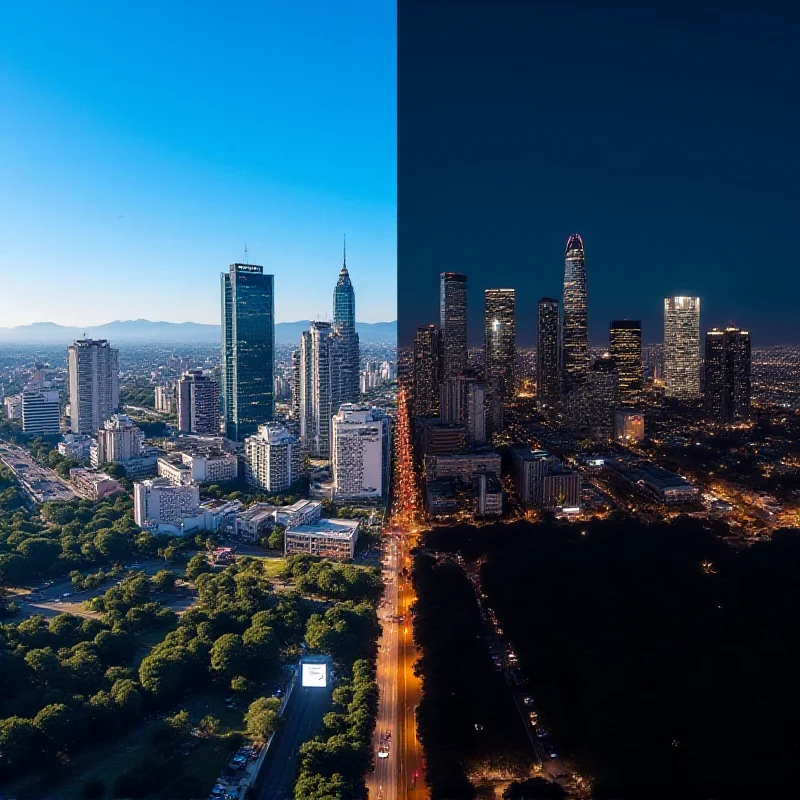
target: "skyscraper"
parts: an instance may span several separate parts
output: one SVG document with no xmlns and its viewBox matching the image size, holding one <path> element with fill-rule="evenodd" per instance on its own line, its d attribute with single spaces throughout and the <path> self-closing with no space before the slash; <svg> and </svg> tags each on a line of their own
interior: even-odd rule
<svg viewBox="0 0 800 800">
<path fill-rule="evenodd" d="M 70 409 L 70 425 L 72 433 L 93 435 L 112 414 L 118 410 L 119 394 L 118 351 L 110 347 L 108 340 L 81 339 L 76 341 L 68 350 Z"/>
<path fill-rule="evenodd" d="M 441 273 L 440 278 L 440 326 L 442 342 L 441 356 L 442 360 L 441 380 L 446 381 L 462 373 L 467 368 L 467 280 L 465 275 L 457 273 Z"/>
<path fill-rule="evenodd" d="M 236 263 L 231 265 L 229 272 L 221 274 L 222 324 L 222 385 L 224 417 L 227 437 L 238 440 L 257 431 L 258 426 L 272 420 L 274 408 L 274 277 L 264 274 L 262 266 Z"/>
<path fill-rule="evenodd" d="M 368 499 L 381 497 L 388 494 L 390 454 L 390 420 L 381 410 L 364 405 L 346 403 L 341 406 L 332 421 L 332 471 L 334 486 L 334 496 L 338 499 Z"/>
<path fill-rule="evenodd" d="M 343 262 L 333 296 L 333 330 L 340 340 L 341 356 L 341 368 L 338 378 L 341 382 L 341 402 L 357 403 L 359 395 L 359 368 L 360 364 L 359 339 L 355 329 L 355 294 L 346 264 L 346 249 L 343 249 Z"/>
<path fill-rule="evenodd" d="M 514 367 L 516 351 L 515 326 L 515 289 L 487 289 L 484 294 L 485 306 L 485 373 L 487 380 L 497 378 L 501 398 L 505 403 L 513 397 L 514 389 Z"/>
<path fill-rule="evenodd" d="M 610 344 L 610 355 L 616 363 L 619 376 L 619 384 L 620 402 L 624 405 L 636 405 L 641 397 L 643 375 L 642 366 L 641 325 L 640 321 L 618 320 L 611 323 L 609 336 Z"/>
<path fill-rule="evenodd" d="M 751 380 L 751 342 L 749 332 L 730 327 L 724 330 L 714 329 L 707 333 L 705 349 L 705 411 L 708 416 L 723 422 L 730 422 L 750 418 Z"/>
<path fill-rule="evenodd" d="M 220 430 L 219 387 L 217 383 L 208 376 L 204 374 L 202 370 L 190 370 L 183 374 L 177 383 L 177 406 L 178 428 L 181 432 L 188 432 L 198 434 L 218 435 Z"/>
<path fill-rule="evenodd" d="M 539 301 L 538 308 L 537 357 L 537 393 L 538 404 L 542 408 L 554 409 L 558 403 L 559 393 L 559 304 L 557 299 L 544 298 Z"/>
<path fill-rule="evenodd" d="M 288 490 L 301 476 L 301 454 L 299 440 L 278 423 L 269 423 L 259 427 L 256 435 L 246 437 L 244 444 L 245 458 L 245 476 L 248 483 L 270 492 L 279 492 Z"/>
<path fill-rule="evenodd" d="M 696 399 L 700 393 L 700 299 L 695 297 L 678 296 L 665 298 L 664 305 L 664 349 L 663 353 L 664 367 L 665 396 L 685 400 Z"/>
<path fill-rule="evenodd" d="M 414 339 L 412 372 L 413 382 L 413 413 L 415 417 L 437 417 L 440 412 L 440 372 L 441 368 L 440 349 L 440 334 L 435 325 L 419 326 Z"/>
<path fill-rule="evenodd" d="M 595 360 L 589 371 L 587 389 L 588 422 L 592 436 L 599 441 L 611 440 L 614 436 L 615 426 L 615 413 L 619 403 L 619 378 L 617 366 L 613 358 L 608 355 Z"/>
<path fill-rule="evenodd" d="M 563 294 L 562 345 L 562 382 L 564 394 L 585 386 L 589 364 L 588 337 L 587 288 L 587 281 L 584 246 L 582 238 L 577 233 L 570 236 L 566 244 Z"/>
</svg>

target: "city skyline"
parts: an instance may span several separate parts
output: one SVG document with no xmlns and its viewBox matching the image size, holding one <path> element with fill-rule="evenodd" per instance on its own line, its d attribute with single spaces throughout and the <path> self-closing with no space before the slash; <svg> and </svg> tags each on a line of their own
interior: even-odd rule
<svg viewBox="0 0 800 800">
<path fill-rule="evenodd" d="M 189 24 L 180 9 L 157 8 L 159 25 L 151 25 L 141 5 L 134 16 L 123 8 L 100 6 L 84 12 L 53 8 L 44 17 L 31 5 L 4 9 L 4 67 L 0 85 L 5 111 L 0 128 L 0 145 L 6 154 L 5 184 L 12 188 L 0 202 L 4 225 L 0 256 L 5 282 L 0 304 L 0 325 L 8 327 L 42 321 L 89 327 L 116 319 L 153 319 L 219 323 L 218 298 L 212 288 L 221 269 L 248 256 L 275 276 L 276 322 L 312 319 L 329 308 L 330 296 L 324 277 L 338 267 L 343 232 L 349 234 L 348 266 L 361 295 L 362 322 L 395 320 L 396 222 L 394 8 L 353 0 L 345 12 L 314 0 L 313 10 L 248 4 L 235 16 L 214 12 L 196 15 Z M 35 302 L 19 303 L 19 297 L 31 298 L 30 273 L 37 274 Z M 92 304 L 81 300 L 91 287 Z"/>
</svg>

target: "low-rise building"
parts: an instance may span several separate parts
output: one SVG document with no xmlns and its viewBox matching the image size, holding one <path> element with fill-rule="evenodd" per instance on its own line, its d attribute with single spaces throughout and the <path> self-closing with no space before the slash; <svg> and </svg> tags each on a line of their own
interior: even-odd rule
<svg viewBox="0 0 800 800">
<path fill-rule="evenodd" d="M 137 526 L 162 529 L 162 526 L 170 526 L 180 530 L 184 519 L 197 516 L 200 504 L 199 488 L 196 484 L 184 485 L 176 485 L 164 477 L 134 483 L 134 516 Z"/>
<path fill-rule="evenodd" d="M 489 448 L 483 448 L 452 454 L 443 454 L 431 456 L 426 459 L 427 473 L 428 479 L 433 480 L 445 478 L 455 478 L 467 485 L 472 485 L 476 472 L 492 472 L 498 475 L 501 474 L 501 458 L 497 452 Z"/>
<path fill-rule="evenodd" d="M 238 538 L 253 541 L 257 541 L 270 532 L 276 524 L 275 514 L 278 508 L 271 504 L 257 502 L 236 516 L 235 531 Z"/>
<path fill-rule="evenodd" d="M 509 448 L 512 478 L 521 501 L 526 505 L 547 508 L 574 508 L 580 506 L 580 477 L 578 473 L 565 468 L 559 458 L 543 450 L 533 450 L 525 445 L 516 445 Z"/>
<path fill-rule="evenodd" d="M 235 480 L 238 475 L 238 459 L 236 455 L 219 450 L 215 452 L 210 450 L 204 453 L 174 452 L 160 456 L 157 460 L 157 472 L 160 477 L 166 477 L 175 484 L 204 483 L 222 483 Z"/>
<path fill-rule="evenodd" d="M 649 460 L 632 456 L 614 456 L 603 458 L 603 465 L 613 476 L 661 503 L 668 505 L 677 505 L 695 502 L 699 497 L 699 489 L 681 476 L 660 467 Z"/>
<path fill-rule="evenodd" d="M 502 482 L 497 474 L 489 472 L 477 472 L 475 476 L 475 507 L 477 516 L 500 516 L 503 511 L 503 495 Z"/>
<path fill-rule="evenodd" d="M 58 443 L 57 447 L 59 454 L 67 458 L 84 463 L 88 463 L 90 459 L 90 451 L 93 440 L 89 435 L 73 434 L 69 433 L 64 436 L 63 441 Z"/>
<path fill-rule="evenodd" d="M 74 487 L 77 494 L 86 499 L 97 501 L 116 493 L 125 491 L 120 482 L 114 479 L 104 472 L 82 468 L 71 468 L 70 473 L 70 481 Z"/>
<path fill-rule="evenodd" d="M 321 519 L 312 524 L 302 524 L 287 528 L 284 537 L 284 549 L 285 555 L 307 554 L 339 560 L 348 560 L 354 557 L 360 524 L 358 520 L 330 519 Z"/>
<path fill-rule="evenodd" d="M 465 510 L 466 504 L 465 492 L 459 486 L 459 482 L 452 477 L 425 481 L 425 510 L 427 515 L 432 518 L 452 516 Z"/>
<path fill-rule="evenodd" d="M 287 527 L 305 524 L 311 524 L 321 519 L 322 503 L 316 500 L 301 499 L 293 504 L 276 508 L 275 521 Z"/>
</svg>

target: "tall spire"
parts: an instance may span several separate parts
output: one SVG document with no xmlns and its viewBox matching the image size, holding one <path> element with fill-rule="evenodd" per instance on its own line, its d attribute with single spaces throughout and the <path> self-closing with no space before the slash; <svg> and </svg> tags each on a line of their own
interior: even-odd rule
<svg viewBox="0 0 800 800">
<path fill-rule="evenodd" d="M 347 272 L 346 259 L 346 233 L 343 236 L 343 260 L 342 271 Z"/>
</svg>

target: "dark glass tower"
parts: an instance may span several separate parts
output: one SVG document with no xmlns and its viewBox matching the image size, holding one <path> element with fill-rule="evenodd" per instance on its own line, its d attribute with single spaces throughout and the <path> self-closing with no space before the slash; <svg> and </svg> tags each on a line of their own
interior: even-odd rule
<svg viewBox="0 0 800 800">
<path fill-rule="evenodd" d="M 467 280 L 465 275 L 457 273 L 441 273 L 440 278 L 440 321 L 442 352 L 442 381 L 445 382 L 460 375 L 467 368 Z"/>
<path fill-rule="evenodd" d="M 221 274 L 222 324 L 222 385 L 225 428 L 227 437 L 239 440 L 256 432 L 259 425 L 273 419 L 274 403 L 274 279 L 272 275 L 264 275 L 262 266 L 236 263 L 230 266 L 229 272 Z"/>
<path fill-rule="evenodd" d="M 359 338 L 355 328 L 355 294 L 346 264 L 346 248 L 343 248 L 343 262 L 333 296 L 333 331 L 339 340 L 341 356 L 340 391 L 341 402 L 357 402 L 359 398 L 359 369 L 360 365 Z"/>
<path fill-rule="evenodd" d="M 506 402 L 514 395 L 514 367 L 516 352 L 515 325 L 515 289 L 486 289 L 485 294 L 485 374 L 487 381 L 496 379 L 501 401 Z"/>
<path fill-rule="evenodd" d="M 562 378 L 563 389 L 566 394 L 586 384 L 589 362 L 588 339 L 587 288 L 585 255 L 583 241 L 579 234 L 573 234 L 568 239 L 565 251 L 565 263 L 563 297 L 562 342 Z"/>
<path fill-rule="evenodd" d="M 624 405 L 635 405 L 640 401 L 643 377 L 642 364 L 641 329 L 641 321 L 621 320 L 611 322 L 609 335 L 610 347 L 610 355 L 616 363 L 619 377 L 619 386 L 620 402 Z"/>
<path fill-rule="evenodd" d="M 537 398 L 539 407 L 554 410 L 558 403 L 559 395 L 559 303 L 557 299 L 544 298 L 539 301 L 538 308 L 537 357 Z"/>
<path fill-rule="evenodd" d="M 750 415 L 751 381 L 751 344 L 749 332 L 733 328 L 723 330 L 713 329 L 706 334 L 705 365 L 705 411 L 708 416 L 722 422 L 748 419 Z"/>
<path fill-rule="evenodd" d="M 439 332 L 435 325 L 419 326 L 415 336 L 413 354 L 413 413 L 415 417 L 437 417 L 440 412 L 440 337 Z"/>
</svg>

